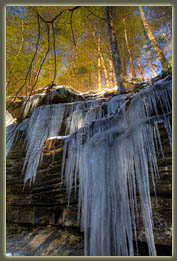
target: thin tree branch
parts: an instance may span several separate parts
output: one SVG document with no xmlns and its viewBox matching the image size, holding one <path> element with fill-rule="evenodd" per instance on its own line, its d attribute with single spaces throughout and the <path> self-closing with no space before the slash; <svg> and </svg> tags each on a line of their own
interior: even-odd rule
<svg viewBox="0 0 177 261">
<path fill-rule="evenodd" d="M 99 20 L 106 21 L 106 19 L 97 15 L 90 10 L 89 7 L 85 7 L 90 13 L 92 15 L 98 18 Z"/>
<path fill-rule="evenodd" d="M 65 9 L 63 10 L 58 14 L 51 20 L 50 21 L 46 21 L 38 12 L 37 10 L 37 12 L 40 18 L 44 23 L 49 24 L 51 23 L 52 25 L 52 29 L 53 43 L 54 59 L 55 63 L 54 68 L 54 77 L 52 83 L 51 83 L 46 86 L 49 86 L 47 90 L 48 93 L 53 86 L 56 76 L 56 51 L 55 40 L 54 23 L 58 18 L 60 16 L 65 12 L 67 11 L 71 12 L 70 18 L 70 22 L 71 30 L 74 44 L 76 47 L 76 43 L 73 30 L 72 23 L 72 19 L 73 13 L 76 9 L 81 8 L 80 6 L 76 6 L 76 7 L 68 9 Z"/>
<path fill-rule="evenodd" d="M 77 9 L 83 7 L 81 6 L 76 6 L 76 7 L 62 10 L 59 14 L 54 17 L 51 21 L 47 21 L 50 23 L 52 23 L 56 20 L 57 20 L 58 17 L 62 14 L 64 13 L 62 12 L 68 11 L 72 12 Z"/>
<path fill-rule="evenodd" d="M 26 105 L 28 102 L 32 94 L 33 90 L 37 83 L 39 76 L 40 73 L 43 65 L 45 61 L 50 50 L 50 29 L 48 23 L 46 23 L 48 36 L 48 48 L 41 64 L 40 65 L 36 78 L 36 79 L 30 91 L 30 93 L 27 99 L 26 100 L 23 110 L 22 115 L 23 117 L 23 115 Z"/>
<path fill-rule="evenodd" d="M 8 81 L 6 85 L 6 87 L 7 89 L 11 80 L 11 77 L 13 70 L 14 69 L 16 60 L 20 53 L 22 49 L 24 41 L 24 22 L 22 18 L 21 21 L 21 35 L 22 33 L 21 38 L 21 43 L 17 52 L 14 59 L 12 64 L 9 70 L 9 77 Z"/>
<path fill-rule="evenodd" d="M 32 68 L 33 63 L 37 54 L 38 49 L 40 40 L 40 19 L 47 25 L 48 37 L 48 49 L 41 64 L 40 65 L 35 82 L 32 87 L 28 99 L 27 97 L 26 102 L 24 106 L 24 109 L 32 93 L 34 88 L 36 85 L 43 65 L 49 52 L 50 48 L 50 30 L 49 26 L 50 22 L 52 24 L 53 40 L 53 45 L 55 60 L 55 65 L 54 78 L 52 84 L 49 84 L 49 92 L 50 90 L 50 89 L 53 85 L 53 83 L 56 77 L 56 52 L 55 41 L 54 28 L 53 24 L 58 18 L 60 16 L 65 12 L 68 11 L 72 13 L 73 15 L 74 10 L 75 10 L 82 7 L 81 6 L 77 6 L 73 8 L 64 9 L 51 20 L 50 21 L 46 21 L 39 13 L 36 9 L 34 9 L 37 14 L 38 32 L 38 37 L 36 45 L 35 52 L 31 61 L 26 77 L 24 83 L 19 89 L 16 93 L 15 97 L 17 97 L 17 96 L 21 90 L 25 87 Z M 9 106 L 14 102 L 15 98 L 14 98 L 10 104 L 9 105 Z M 74 37 L 73 31 L 72 29 L 72 32 L 72 33 Z M 72 20 L 72 16 L 71 14 L 71 18 Z M 72 28 L 72 26 L 70 27 Z M 24 110 L 23 111 L 24 113 Z"/>
<path fill-rule="evenodd" d="M 55 39 L 55 35 L 54 26 L 52 22 L 52 29 L 53 43 L 54 58 L 55 65 L 54 63 L 54 77 L 52 83 L 54 83 L 56 76 L 56 50 Z"/>
<path fill-rule="evenodd" d="M 43 22 L 47 23 L 51 23 L 51 24 L 55 22 L 58 18 L 60 16 L 65 12 L 68 11 L 72 12 L 77 9 L 80 8 L 81 8 L 81 6 L 77 6 L 73 8 L 68 8 L 61 11 L 52 19 L 48 21 L 43 18 L 39 13 L 37 10 L 37 12 Z"/>
<path fill-rule="evenodd" d="M 16 93 L 15 96 L 16 98 L 20 92 L 25 86 L 30 72 L 32 68 L 33 63 L 35 59 L 38 49 L 40 38 L 40 25 L 39 16 L 37 12 L 38 31 L 38 37 L 36 45 L 35 52 L 31 61 L 27 74 L 25 80 L 23 84 Z M 15 98 L 14 99 L 9 105 L 10 107 L 11 103 L 13 103 L 15 99 Z"/>
<path fill-rule="evenodd" d="M 74 10 L 71 11 L 70 20 L 70 24 L 72 35 L 73 40 L 75 47 L 76 45 L 76 41 L 75 40 L 73 28 L 72 23 L 72 19 Z"/>
</svg>

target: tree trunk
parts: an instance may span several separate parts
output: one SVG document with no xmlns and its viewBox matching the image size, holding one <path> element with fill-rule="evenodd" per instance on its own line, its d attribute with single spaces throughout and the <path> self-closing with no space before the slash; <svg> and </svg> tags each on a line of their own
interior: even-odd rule
<svg viewBox="0 0 177 261">
<path fill-rule="evenodd" d="M 112 56 L 114 68 L 116 79 L 116 81 L 118 89 L 118 93 L 122 93 L 125 92 L 124 85 L 123 87 L 123 82 L 121 76 L 122 76 L 121 69 L 121 63 L 120 58 L 116 36 L 113 26 L 112 14 L 112 10 L 110 6 L 106 6 L 105 9 L 107 25 L 108 25 L 108 31 L 110 40 L 110 44 L 112 53 Z"/>
<path fill-rule="evenodd" d="M 101 60 L 99 56 L 98 58 L 98 63 L 97 78 L 97 83 L 98 89 L 97 87 L 98 91 L 100 91 L 102 90 L 102 84 L 101 69 Z"/>
<path fill-rule="evenodd" d="M 101 65 L 102 65 L 105 78 L 106 89 L 107 88 L 111 87 L 110 86 L 109 81 L 109 77 L 107 69 L 105 65 L 105 63 L 102 53 L 100 53 L 101 59 Z"/>
<path fill-rule="evenodd" d="M 110 57 L 109 62 L 109 66 L 110 70 L 109 75 L 109 79 L 110 85 L 109 83 L 110 88 L 113 88 L 115 85 L 115 77 L 113 64 L 112 57 Z"/>
<path fill-rule="evenodd" d="M 142 81 L 144 81 L 144 75 L 142 66 L 140 60 L 140 52 L 137 48 L 135 37 L 135 35 L 134 33 L 132 38 L 135 48 L 136 46 L 135 51 L 135 56 L 137 60 L 138 66 L 139 71 L 141 76 Z"/>
<path fill-rule="evenodd" d="M 91 91 L 92 87 L 92 74 L 93 73 L 89 72 L 89 91 Z"/>
<path fill-rule="evenodd" d="M 124 44 L 125 43 L 121 42 L 119 44 L 119 50 L 121 62 L 121 66 L 122 78 L 123 83 L 126 81 L 127 77 L 127 68 L 126 57 L 125 53 Z"/>
<path fill-rule="evenodd" d="M 98 65 L 97 74 L 98 72 L 97 78 L 98 76 L 97 81 L 98 91 L 101 91 L 103 86 L 102 85 L 101 67 L 101 38 L 100 33 L 100 29 L 99 27 L 98 34 Z"/>
<path fill-rule="evenodd" d="M 167 71 L 168 69 L 168 64 L 166 59 L 155 38 L 151 31 L 147 21 L 145 17 L 144 12 L 141 6 L 139 6 L 139 9 L 142 21 L 147 34 L 149 39 L 151 42 L 156 52 L 161 64 L 162 68 L 163 71 Z"/>
<path fill-rule="evenodd" d="M 124 27 L 124 33 L 126 44 L 127 49 L 129 54 L 130 62 L 131 71 L 133 79 L 134 78 L 136 78 L 136 74 L 135 69 L 133 62 L 132 52 L 130 47 L 129 46 L 128 40 L 126 27 L 125 23 L 125 19 L 123 19 Z"/>
<path fill-rule="evenodd" d="M 151 69 L 153 76 L 156 77 L 156 74 L 150 61 L 148 60 L 147 62 L 149 66 Z"/>
<path fill-rule="evenodd" d="M 144 81 L 144 76 L 142 68 L 139 57 L 137 57 L 138 66 L 140 73 L 142 81 Z"/>
<path fill-rule="evenodd" d="M 76 67 L 76 63 L 75 59 L 76 53 L 75 45 L 74 47 L 73 43 L 71 43 L 72 47 L 71 60 L 70 67 L 71 65 L 70 70 L 70 82 L 72 87 L 75 88 L 76 74 L 75 76 Z"/>
</svg>

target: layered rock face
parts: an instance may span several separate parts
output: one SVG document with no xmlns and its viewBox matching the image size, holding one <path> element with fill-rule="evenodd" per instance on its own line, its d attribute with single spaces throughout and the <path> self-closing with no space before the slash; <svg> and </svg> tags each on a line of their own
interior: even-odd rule
<svg viewBox="0 0 177 261">
<path fill-rule="evenodd" d="M 21 173 L 25 156 L 25 150 L 23 146 L 23 137 L 14 142 L 10 150 L 7 158 L 6 173 L 7 182 L 6 183 L 7 203 L 6 208 L 7 218 L 7 247 L 6 252 L 10 252 L 14 255 L 31 256 L 80 256 L 84 255 L 84 239 L 83 234 L 80 230 L 77 218 L 78 210 L 78 191 L 73 187 L 72 194 L 68 205 L 68 202 L 66 189 L 61 174 L 61 170 L 63 147 L 63 140 L 54 140 L 51 144 L 46 143 L 43 152 L 43 159 L 38 169 L 35 182 L 29 187 L 27 183 L 23 189 L 24 183 L 24 177 Z M 157 255 L 168 256 L 172 255 L 172 157 L 171 150 L 165 129 L 161 126 L 160 133 L 164 154 L 164 158 L 160 154 L 158 158 L 159 178 L 156 182 L 156 196 L 155 194 L 152 182 L 150 181 L 151 198 L 152 208 L 154 237 L 157 251 Z M 139 252 L 135 255 L 148 255 L 144 229 L 142 223 L 141 215 L 138 220 L 137 232 L 138 248 Z M 65 126 L 62 126 L 61 132 L 65 132 Z"/>
<path fill-rule="evenodd" d="M 15 143 L 9 153 L 7 160 L 7 247 L 7 251 L 17 255 L 49 255 L 54 256 L 83 255 L 83 234 L 80 230 L 77 221 L 77 198 L 78 196 L 73 187 L 73 194 L 69 206 L 68 205 L 66 190 L 64 186 L 61 187 L 61 177 L 59 174 L 61 170 L 62 149 L 60 144 L 54 157 L 52 150 L 48 152 L 44 153 L 44 157 L 41 165 L 38 170 L 36 181 L 30 187 L 26 186 L 23 192 L 24 177 L 21 174 L 25 153 L 22 148 L 23 143 L 19 141 L 18 143 Z M 151 195 L 153 215 L 155 241 L 158 255 L 171 255 L 172 233 L 172 157 L 165 131 L 161 130 L 161 135 L 164 135 L 162 139 L 164 144 L 165 158 L 159 157 L 158 162 L 160 179 L 156 183 L 157 199 L 155 196 L 153 187 L 151 183 Z M 148 255 L 141 218 L 139 221 L 138 234 L 139 255 Z"/>
</svg>

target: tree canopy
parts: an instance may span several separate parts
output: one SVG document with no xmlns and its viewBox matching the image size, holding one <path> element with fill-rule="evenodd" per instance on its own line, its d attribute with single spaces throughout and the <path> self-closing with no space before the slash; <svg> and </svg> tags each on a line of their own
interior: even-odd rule
<svg viewBox="0 0 177 261">
<path fill-rule="evenodd" d="M 105 7 L 100 6 L 8 6 L 6 10 L 6 81 L 7 95 L 30 95 L 36 90 L 52 83 L 70 86 L 82 92 L 101 90 L 104 88 L 111 88 L 116 85 L 114 54 L 111 46 Z M 145 80 L 154 77 L 162 71 L 164 62 L 169 67 L 172 62 L 172 7 L 168 6 L 146 6 L 142 7 L 134 6 L 116 6 L 111 7 L 112 27 L 118 48 L 118 59 L 120 59 L 120 66 L 119 71 L 123 84 L 130 79 Z M 163 62 L 158 55 L 158 50 L 165 57 Z M 141 10 L 143 12 L 147 25 L 143 22 Z"/>
</svg>

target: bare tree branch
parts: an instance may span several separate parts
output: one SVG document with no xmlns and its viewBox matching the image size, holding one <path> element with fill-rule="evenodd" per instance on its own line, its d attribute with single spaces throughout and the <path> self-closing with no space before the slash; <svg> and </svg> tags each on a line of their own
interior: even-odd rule
<svg viewBox="0 0 177 261">
<path fill-rule="evenodd" d="M 56 76 L 56 50 L 55 39 L 55 35 L 54 26 L 52 22 L 52 29 L 53 43 L 54 58 L 55 65 L 54 63 L 54 77 L 52 83 L 54 83 Z"/>
<path fill-rule="evenodd" d="M 67 11 L 71 12 L 70 21 L 71 29 L 74 42 L 75 44 L 75 40 L 72 25 L 72 18 L 73 12 L 77 9 L 82 7 L 79 6 L 77 6 L 73 8 L 64 9 L 51 20 L 50 21 L 46 21 L 39 13 L 36 9 L 33 8 L 37 14 L 38 32 L 38 37 L 35 49 L 35 53 L 34 54 L 27 72 L 25 80 L 23 84 L 16 93 L 13 100 L 12 101 L 9 105 L 10 106 L 14 101 L 17 97 L 20 92 L 24 87 L 28 88 L 26 86 L 28 79 L 31 74 L 33 63 L 37 54 L 40 40 L 41 33 L 40 32 L 40 20 L 44 22 L 45 23 L 47 27 L 48 39 L 48 48 L 44 57 L 41 63 L 37 74 L 36 79 L 30 91 L 30 93 L 27 99 L 26 100 L 22 114 L 22 119 L 23 117 L 23 113 L 26 106 L 31 96 L 35 86 L 36 86 L 41 70 L 44 63 L 50 50 L 50 29 L 49 24 L 52 24 L 53 45 L 54 57 L 55 64 L 54 67 L 54 77 L 52 83 L 49 83 L 48 86 L 49 86 L 48 90 L 49 92 L 54 83 L 54 81 L 56 77 L 56 51 L 55 40 L 54 23 L 58 18 L 60 16 L 65 12 Z"/>
<path fill-rule="evenodd" d="M 28 102 L 31 96 L 35 86 L 36 86 L 41 70 L 44 63 L 50 50 L 50 29 L 48 23 L 46 23 L 48 36 L 48 48 L 43 59 L 41 63 L 37 74 L 36 79 L 30 91 L 30 94 L 29 94 L 27 99 L 26 100 L 23 110 L 22 115 L 23 115 L 26 105 Z"/>
<path fill-rule="evenodd" d="M 21 43 L 17 52 L 14 59 L 12 64 L 9 70 L 9 76 L 6 86 L 7 89 L 11 80 L 11 76 L 14 68 L 15 66 L 16 60 L 20 53 L 22 49 L 24 41 L 24 22 L 22 18 L 21 21 Z"/>
<path fill-rule="evenodd" d="M 39 13 L 38 11 L 38 14 L 43 22 L 47 23 L 51 23 L 51 24 L 55 22 L 58 18 L 60 16 L 65 12 L 68 11 L 72 12 L 77 9 L 80 8 L 81 8 L 81 6 L 77 6 L 73 8 L 68 8 L 61 11 L 52 19 L 48 21 L 43 18 Z"/>
<path fill-rule="evenodd" d="M 59 14 L 58 14 L 50 21 L 47 22 L 52 23 L 56 20 L 57 20 L 58 17 L 62 14 L 64 13 L 62 12 L 68 11 L 72 12 L 77 9 L 82 7 L 80 6 L 76 6 L 76 7 L 62 10 Z"/>
<path fill-rule="evenodd" d="M 99 20 L 106 21 L 106 19 L 97 15 L 90 10 L 89 7 L 84 7 L 87 8 L 88 12 L 89 10 L 90 15 L 97 17 Z"/>
<path fill-rule="evenodd" d="M 73 28 L 72 23 L 72 19 L 74 10 L 71 11 L 70 20 L 70 24 L 72 35 L 73 40 L 75 47 L 76 45 L 76 41 L 75 40 Z"/>
<path fill-rule="evenodd" d="M 16 93 L 15 96 L 16 98 L 20 92 L 26 85 L 28 77 L 32 68 L 33 63 L 35 59 L 38 49 L 40 38 L 40 25 L 39 16 L 37 12 L 38 31 L 38 37 L 36 45 L 35 52 L 31 61 L 27 74 L 25 80 L 23 84 Z M 9 105 L 10 107 L 11 103 L 13 103 L 15 99 L 15 97 L 13 101 L 12 99 L 12 101 Z"/>
</svg>

